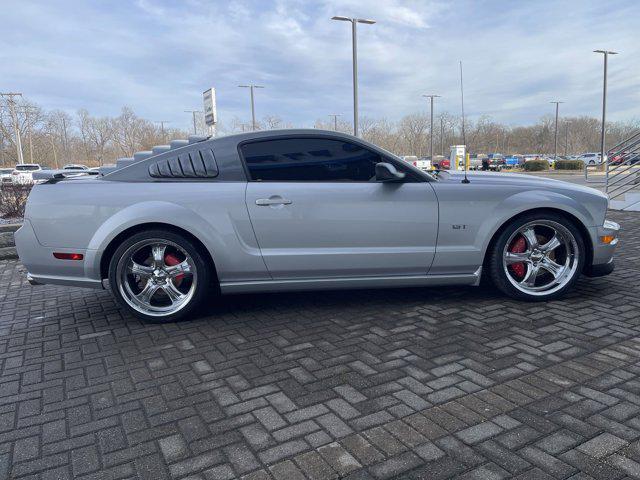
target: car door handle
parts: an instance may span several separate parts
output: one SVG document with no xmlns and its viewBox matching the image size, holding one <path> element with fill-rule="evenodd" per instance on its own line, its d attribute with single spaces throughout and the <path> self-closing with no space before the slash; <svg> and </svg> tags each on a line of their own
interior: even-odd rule
<svg viewBox="0 0 640 480">
<path fill-rule="evenodd" d="M 257 199 L 255 202 L 256 205 L 261 206 L 288 205 L 292 204 L 292 201 L 278 196 L 274 196 L 264 199 Z"/>
</svg>

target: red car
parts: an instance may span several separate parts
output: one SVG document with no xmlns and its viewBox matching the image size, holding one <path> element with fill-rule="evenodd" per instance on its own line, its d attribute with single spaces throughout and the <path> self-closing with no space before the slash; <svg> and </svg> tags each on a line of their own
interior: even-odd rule
<svg viewBox="0 0 640 480">
<path fill-rule="evenodd" d="M 440 163 L 435 164 L 435 168 L 439 170 L 446 170 L 450 169 L 450 160 L 448 159 L 444 159 L 439 162 Z"/>
</svg>

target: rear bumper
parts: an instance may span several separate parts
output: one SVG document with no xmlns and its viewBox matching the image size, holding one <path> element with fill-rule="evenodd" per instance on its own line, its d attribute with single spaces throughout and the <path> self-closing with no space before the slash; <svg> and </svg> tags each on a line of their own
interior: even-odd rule
<svg viewBox="0 0 640 480">
<path fill-rule="evenodd" d="M 92 265 L 92 260 L 95 256 L 95 250 L 79 249 L 73 249 L 73 251 L 85 255 L 82 261 L 61 260 L 54 258 L 53 251 L 66 252 L 70 249 L 46 247 L 39 243 L 29 219 L 25 219 L 22 227 L 17 230 L 14 235 L 18 256 L 28 272 L 27 279 L 31 285 L 46 284 L 54 284 L 92 288 L 103 288 L 101 280 L 93 278 L 87 274 L 87 265 Z"/>
</svg>

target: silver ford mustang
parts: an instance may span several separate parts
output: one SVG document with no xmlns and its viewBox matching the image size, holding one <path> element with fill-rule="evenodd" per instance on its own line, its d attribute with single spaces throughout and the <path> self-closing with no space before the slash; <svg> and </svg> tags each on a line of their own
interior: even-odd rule
<svg viewBox="0 0 640 480">
<path fill-rule="evenodd" d="M 193 314 L 198 305 L 212 300 L 214 294 L 323 289 L 448 285 L 478 285 L 483 273 L 505 294 L 521 300 L 547 300 L 559 297 L 573 286 L 581 273 L 593 276 L 611 273 L 619 226 L 605 219 L 608 198 L 596 190 L 549 179 L 510 174 L 474 173 L 466 177 L 456 172 L 424 173 L 384 150 L 347 134 L 315 130 L 262 131 L 219 138 L 193 137 L 139 153 L 96 175 L 49 171 L 33 174 L 40 181 L 29 196 L 24 224 L 16 234 L 17 249 L 32 284 L 45 283 L 101 288 L 108 286 L 122 306 L 141 319 L 157 322 L 175 321 Z"/>
</svg>

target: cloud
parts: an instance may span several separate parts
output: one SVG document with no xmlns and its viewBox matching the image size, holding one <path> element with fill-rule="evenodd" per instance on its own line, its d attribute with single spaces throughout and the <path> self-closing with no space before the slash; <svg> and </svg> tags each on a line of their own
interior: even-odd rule
<svg viewBox="0 0 640 480">
<path fill-rule="evenodd" d="M 228 122 L 234 117 L 249 118 L 248 93 L 236 85 L 252 82 L 267 86 L 256 94 L 257 115 L 275 114 L 298 126 L 311 126 L 315 120 L 340 111 L 349 119 L 351 108 L 351 33 L 348 23 L 329 20 L 333 14 L 375 19 L 376 25 L 359 25 L 358 34 L 361 114 L 392 119 L 427 109 L 421 93 L 440 93 L 436 109 L 459 112 L 459 59 L 464 63 L 466 112 L 473 118 L 487 113 L 497 120 L 517 124 L 529 123 L 552 110 L 551 100 L 563 100 L 562 114 L 599 116 L 602 80 L 602 58 L 591 51 L 599 47 L 619 50 L 621 54 L 611 59 L 609 83 L 609 117 L 612 121 L 640 117 L 640 51 L 636 21 L 640 16 L 640 5 L 635 0 L 586 3 L 580 0 L 523 2 L 481 1 L 326 0 L 322 2 L 295 0 L 184 1 L 154 0 L 101 3 L 70 1 L 51 2 L 10 0 L 3 10 L 4 35 L 0 39 L 0 76 L 6 89 L 18 90 L 47 108 L 86 109 L 97 115 L 116 114 L 125 103 L 150 119 L 170 119 L 173 126 L 188 125 L 187 109 L 202 108 L 201 91 L 216 86 L 220 119 Z"/>
</svg>

